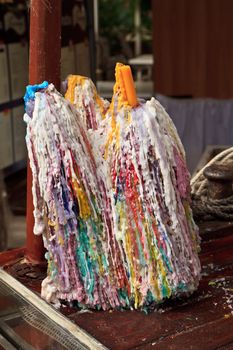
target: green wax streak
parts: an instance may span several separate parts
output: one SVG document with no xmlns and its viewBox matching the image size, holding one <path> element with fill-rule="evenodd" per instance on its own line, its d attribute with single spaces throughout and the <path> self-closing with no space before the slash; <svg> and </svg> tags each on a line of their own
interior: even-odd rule
<svg viewBox="0 0 233 350">
<path fill-rule="evenodd" d="M 90 244 L 89 238 L 87 234 L 87 226 L 84 220 L 80 219 L 79 220 L 79 229 L 77 237 L 78 241 L 78 246 L 76 251 L 77 257 L 77 263 L 79 267 L 84 284 L 84 286 L 87 292 L 88 296 L 92 299 L 93 299 L 94 284 L 95 284 L 94 278 L 95 262 L 93 258 L 92 260 L 93 251 Z"/>
<path fill-rule="evenodd" d="M 125 306 L 127 307 L 131 304 L 130 303 L 128 296 L 127 290 L 122 289 L 118 289 L 118 296 L 121 301 L 123 300 L 125 302 Z"/>
<path fill-rule="evenodd" d="M 52 258 L 50 253 L 48 252 L 46 252 L 45 255 L 45 257 L 48 262 L 48 276 L 49 274 L 51 278 L 54 279 L 58 273 L 58 270 L 53 258 Z"/>
<path fill-rule="evenodd" d="M 141 242 L 139 237 L 139 233 L 137 231 L 137 235 L 135 231 L 136 237 L 136 239 L 139 253 L 139 257 L 141 266 L 146 266 L 146 262 L 145 260 L 143 251 Z"/>
<path fill-rule="evenodd" d="M 108 270 L 108 263 L 106 257 L 103 252 L 103 242 L 102 244 L 103 238 L 103 225 L 100 217 L 99 216 L 97 221 L 95 221 L 91 220 L 91 225 L 94 236 L 96 247 L 96 253 L 93 252 L 93 257 L 95 253 L 96 255 L 98 255 L 100 259 L 102 265 L 105 272 Z M 97 269 L 98 267 L 98 273 L 100 273 L 99 268 L 99 266 L 97 256 L 95 257 L 96 265 Z"/>
<path fill-rule="evenodd" d="M 159 249 L 165 263 L 169 271 L 170 272 L 172 273 L 173 272 L 169 261 L 168 258 L 165 253 L 163 248 L 162 247 Z"/>
</svg>

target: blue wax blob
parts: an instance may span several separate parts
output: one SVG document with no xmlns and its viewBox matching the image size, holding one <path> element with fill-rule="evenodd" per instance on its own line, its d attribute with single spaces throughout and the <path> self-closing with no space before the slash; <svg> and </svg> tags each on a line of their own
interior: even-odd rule
<svg viewBox="0 0 233 350">
<path fill-rule="evenodd" d="M 43 89 L 47 88 L 49 84 L 47 81 L 42 82 L 44 83 L 32 85 L 28 85 L 26 88 L 26 92 L 24 98 L 25 103 L 26 105 L 29 100 L 33 100 L 35 97 L 35 93 L 40 90 Z"/>
</svg>

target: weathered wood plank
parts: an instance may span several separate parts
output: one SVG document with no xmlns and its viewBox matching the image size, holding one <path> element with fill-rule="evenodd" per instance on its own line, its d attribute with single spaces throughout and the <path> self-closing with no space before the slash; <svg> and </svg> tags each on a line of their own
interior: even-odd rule
<svg viewBox="0 0 233 350">
<path fill-rule="evenodd" d="M 212 230 L 202 243 L 203 248 L 200 256 L 203 268 L 202 272 L 203 276 L 198 289 L 192 296 L 178 300 L 171 300 L 161 305 L 157 312 L 152 312 L 147 315 L 143 312 L 135 311 L 115 311 L 105 312 L 99 311 L 80 313 L 78 308 L 62 306 L 60 311 L 79 326 L 84 329 L 111 350 L 142 349 L 222 349 L 231 350 L 233 345 L 233 235 L 228 232 L 221 237 L 220 233 L 216 234 Z M 31 265 L 29 270 L 27 264 L 20 262 L 13 264 L 8 264 L 5 268 L 20 281 L 34 291 L 39 291 L 40 282 L 46 273 L 45 266 Z"/>
</svg>

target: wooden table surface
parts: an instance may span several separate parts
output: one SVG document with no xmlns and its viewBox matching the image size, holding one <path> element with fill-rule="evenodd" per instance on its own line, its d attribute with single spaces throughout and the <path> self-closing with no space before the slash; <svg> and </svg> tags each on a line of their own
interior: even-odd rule
<svg viewBox="0 0 233 350">
<path fill-rule="evenodd" d="M 202 235 L 202 250 L 200 256 L 202 264 L 202 278 L 198 290 L 191 297 L 180 300 L 166 301 L 157 311 L 147 314 L 137 311 L 110 311 L 106 312 L 100 311 L 81 313 L 74 307 L 63 307 L 59 310 L 70 319 L 97 339 L 108 348 L 113 350 L 140 349 L 180 349 L 195 349 L 199 350 L 214 349 L 228 350 L 233 349 L 233 223 L 206 223 L 201 227 Z M 25 285 L 31 289 L 38 292 L 40 288 L 40 283 L 46 272 L 45 266 L 33 266 L 23 263 L 18 252 L 18 261 L 14 263 L 7 261 L 6 257 L 0 257 L 0 264 L 4 265 L 5 269 Z"/>
</svg>

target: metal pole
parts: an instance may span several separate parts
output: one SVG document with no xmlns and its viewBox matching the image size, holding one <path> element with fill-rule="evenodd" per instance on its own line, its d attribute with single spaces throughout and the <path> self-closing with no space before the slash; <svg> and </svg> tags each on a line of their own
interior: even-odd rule
<svg viewBox="0 0 233 350">
<path fill-rule="evenodd" d="M 135 56 L 139 56 L 141 53 L 141 44 L 142 46 L 141 39 L 141 13 L 140 0 L 136 0 L 135 7 L 134 17 L 135 35 Z"/>
<path fill-rule="evenodd" d="M 94 26 L 95 40 L 98 41 L 99 37 L 99 15 L 98 11 L 99 13 L 98 6 L 98 0 L 94 0 Z"/>
<path fill-rule="evenodd" d="M 94 22 L 94 13 L 93 0 L 86 0 L 85 3 L 86 7 L 87 21 L 87 27 L 89 43 L 90 63 L 90 76 L 93 82 L 96 84 L 96 42 Z"/>
<path fill-rule="evenodd" d="M 61 0 L 31 0 L 30 5 L 30 48 L 29 71 L 29 84 L 37 84 L 42 82 L 45 80 L 54 84 L 59 91 L 60 89 L 60 67 L 61 45 Z M 33 232 L 34 220 L 33 214 L 32 187 L 32 172 L 28 163 L 27 176 L 27 230 L 26 255 L 28 259 L 34 262 L 39 262 L 44 260 L 44 250 L 41 236 L 35 236 Z"/>
</svg>

